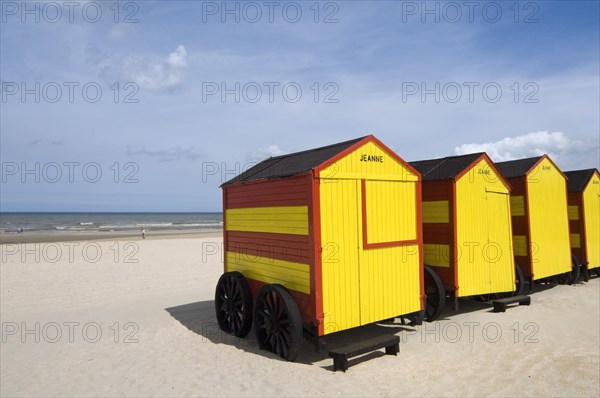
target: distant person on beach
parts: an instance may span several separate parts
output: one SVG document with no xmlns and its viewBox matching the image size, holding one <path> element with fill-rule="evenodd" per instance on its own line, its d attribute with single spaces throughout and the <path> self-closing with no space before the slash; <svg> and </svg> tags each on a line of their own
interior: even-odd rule
<svg viewBox="0 0 600 398">
<path fill-rule="evenodd" d="M 19 233 L 23 233 L 23 227 L 22 229 L 19 225 L 19 227 L 17 227 L 16 232 Z"/>
<path fill-rule="evenodd" d="M 142 238 L 145 239 L 146 231 L 145 229 L 142 229 L 141 233 L 142 231 Z"/>
</svg>

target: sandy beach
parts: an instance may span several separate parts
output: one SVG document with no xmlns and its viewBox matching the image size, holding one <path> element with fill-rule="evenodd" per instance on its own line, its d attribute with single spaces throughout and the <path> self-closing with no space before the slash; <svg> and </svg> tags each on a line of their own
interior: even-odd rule
<svg viewBox="0 0 600 398">
<path fill-rule="evenodd" d="M 138 231 L 120 231 L 116 232 L 102 232 L 80 233 L 46 233 L 24 234 L 9 233 L 0 234 L 0 244 L 42 243 L 59 242 L 88 241 L 104 241 L 108 240 L 117 241 L 128 241 L 141 239 L 141 233 Z M 212 230 L 168 231 L 163 230 L 157 231 L 148 231 L 145 239 L 172 239 L 209 237 L 214 238 L 223 236 L 221 230 L 210 229 Z"/>
<path fill-rule="evenodd" d="M 317 354 L 306 341 L 297 362 L 289 363 L 259 349 L 252 333 L 243 340 L 222 334 L 216 326 L 213 301 L 215 284 L 222 272 L 222 238 L 217 234 L 192 233 L 163 236 L 117 236 L 106 239 L 61 241 L 19 244 L 3 240 L 0 269 L 2 339 L 0 360 L 1 370 L 1 396 L 562 396 L 596 397 L 600 396 L 600 277 L 574 286 L 539 286 L 532 295 L 532 306 L 512 307 L 505 313 L 492 313 L 490 304 L 463 300 L 458 314 L 446 309 L 444 320 L 414 328 L 396 323 L 373 324 L 330 339 L 330 345 L 387 331 L 401 336 L 400 353 L 397 357 L 376 354 L 366 361 L 353 361 L 347 373 L 332 372 L 332 362 L 325 353 Z"/>
</svg>

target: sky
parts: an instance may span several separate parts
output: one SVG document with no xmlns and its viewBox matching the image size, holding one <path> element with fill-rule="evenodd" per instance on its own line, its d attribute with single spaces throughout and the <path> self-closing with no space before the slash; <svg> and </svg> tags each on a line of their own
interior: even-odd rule
<svg viewBox="0 0 600 398">
<path fill-rule="evenodd" d="M 372 134 L 408 161 L 485 151 L 497 162 L 548 153 L 563 170 L 600 167 L 600 10 L 598 1 L 449 2 L 375 1 L 227 1 L 127 1 L 19 2 L 1 0 L 0 33 L 0 153 L 2 168 L 0 211 L 162 211 L 167 212 L 222 211 L 220 184 L 267 157 L 313 148 Z"/>
</svg>

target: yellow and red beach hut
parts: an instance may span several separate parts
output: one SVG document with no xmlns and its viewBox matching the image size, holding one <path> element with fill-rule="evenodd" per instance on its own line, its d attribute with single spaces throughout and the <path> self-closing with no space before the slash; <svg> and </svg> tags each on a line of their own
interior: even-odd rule
<svg viewBox="0 0 600 398">
<path fill-rule="evenodd" d="M 510 209 L 510 186 L 484 152 L 411 162 L 411 166 L 422 174 L 422 211 L 425 275 L 425 287 L 427 296 L 426 319 L 431 322 L 441 315 L 446 293 L 450 293 L 454 298 L 454 307 L 458 309 L 457 297 L 463 297 L 515 291 L 515 267 L 512 252 L 512 239 Z"/>
<path fill-rule="evenodd" d="M 517 264 L 522 270 L 530 284 L 530 291 L 533 287 L 533 281 L 563 275 L 571 282 L 577 279 L 580 267 L 572 263 L 569 232 L 569 223 L 567 209 L 567 178 L 548 155 L 535 157 L 497 163 L 496 166 L 511 185 L 511 207 L 514 253 Z"/>
<path fill-rule="evenodd" d="M 296 358 L 302 333 L 318 340 L 321 336 L 394 317 L 421 314 L 424 305 L 422 256 L 420 174 L 371 134 L 362 138 L 301 152 L 266 159 L 222 185 L 224 216 L 224 273 L 218 282 L 215 295 L 216 316 L 221 329 L 236 336 L 245 336 L 253 324 L 259 346 L 292 361 Z"/>
<path fill-rule="evenodd" d="M 567 187 L 568 191 L 568 207 L 571 248 L 578 262 L 584 265 L 585 269 L 584 274 L 587 277 L 589 271 L 596 272 L 600 277 L 600 174 L 597 168 L 564 172 L 568 179 Z"/>
</svg>

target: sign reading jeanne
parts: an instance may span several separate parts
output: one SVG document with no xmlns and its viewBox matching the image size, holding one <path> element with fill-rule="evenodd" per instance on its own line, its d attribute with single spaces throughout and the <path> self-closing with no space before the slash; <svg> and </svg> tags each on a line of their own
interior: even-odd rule
<svg viewBox="0 0 600 398">
<path fill-rule="evenodd" d="M 384 162 L 383 155 L 372 155 L 362 154 L 360 158 L 360 161 L 363 162 L 375 162 L 382 163 Z"/>
</svg>

